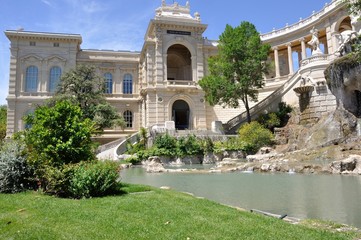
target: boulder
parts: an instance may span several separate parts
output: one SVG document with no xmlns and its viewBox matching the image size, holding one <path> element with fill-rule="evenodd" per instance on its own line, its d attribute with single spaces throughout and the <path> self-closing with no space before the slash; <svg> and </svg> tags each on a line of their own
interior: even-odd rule
<svg viewBox="0 0 361 240">
<path fill-rule="evenodd" d="M 337 161 L 332 162 L 330 166 L 331 170 L 332 173 L 345 174 L 350 174 L 348 173 L 355 174 L 361 174 L 361 156 L 359 155 L 350 155 L 349 157 L 343 160 Z"/>
<path fill-rule="evenodd" d="M 153 157 L 149 157 L 149 159 L 147 161 L 143 162 L 143 167 L 147 168 L 146 169 L 146 172 L 151 173 L 156 173 L 165 172 L 166 170 L 161 160 L 158 156 L 151 156 Z"/>
<path fill-rule="evenodd" d="M 263 172 L 265 172 L 269 171 L 270 167 L 270 164 L 262 164 L 261 168 L 259 169 Z"/>
</svg>

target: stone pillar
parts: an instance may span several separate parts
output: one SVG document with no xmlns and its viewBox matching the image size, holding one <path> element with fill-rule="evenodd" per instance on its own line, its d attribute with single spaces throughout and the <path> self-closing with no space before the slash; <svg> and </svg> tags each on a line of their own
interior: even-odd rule
<svg viewBox="0 0 361 240">
<path fill-rule="evenodd" d="M 203 42 L 198 44 L 197 45 L 197 78 L 192 80 L 195 82 L 198 82 L 200 80 L 204 77 L 204 67 L 203 50 Z"/>
<path fill-rule="evenodd" d="M 168 54 L 163 54 L 163 61 L 164 77 L 164 83 L 166 84 L 168 79 L 167 75 L 168 73 L 167 62 Z"/>
<path fill-rule="evenodd" d="M 157 85 L 159 84 L 163 84 L 164 78 L 163 80 L 164 76 L 163 71 L 163 67 L 162 44 L 160 41 L 157 41 L 156 48 L 155 56 L 156 72 L 156 79 Z"/>
<path fill-rule="evenodd" d="M 305 38 L 301 38 L 300 40 L 301 44 L 301 50 L 302 56 L 302 60 L 307 58 L 306 47 Z"/>
<path fill-rule="evenodd" d="M 274 54 L 275 68 L 276 78 L 280 77 L 280 73 L 279 58 L 278 51 L 278 47 L 274 47 L 273 50 L 274 50 Z"/>
<path fill-rule="evenodd" d="M 288 56 L 289 72 L 289 74 L 293 74 L 294 72 L 293 65 L 292 50 L 291 43 L 289 43 L 287 44 Z"/>
</svg>

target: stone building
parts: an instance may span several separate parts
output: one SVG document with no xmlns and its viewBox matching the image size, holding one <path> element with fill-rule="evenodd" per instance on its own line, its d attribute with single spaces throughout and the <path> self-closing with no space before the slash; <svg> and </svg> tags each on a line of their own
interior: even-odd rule
<svg viewBox="0 0 361 240">
<path fill-rule="evenodd" d="M 207 72 L 207 58 L 217 54 L 217 41 L 210 41 L 202 35 L 207 27 L 201 20 L 199 13 L 191 14 L 189 1 L 184 7 L 175 2 L 169 5 L 163 0 L 149 24 L 146 32 L 144 45 L 140 52 L 89 50 L 81 49 L 82 37 L 77 34 L 64 34 L 8 30 L 4 32 L 11 43 L 11 49 L 8 103 L 8 121 L 7 132 L 8 136 L 26 127 L 22 119 L 24 115 L 32 112 L 36 106 L 52 96 L 62 73 L 80 64 L 92 64 L 105 79 L 107 100 L 122 114 L 127 122 L 126 134 L 137 131 L 142 127 L 149 127 L 169 121 L 174 121 L 176 129 L 210 130 L 213 121 L 220 121 L 224 124 L 225 130 L 232 131 L 245 119 L 243 104 L 237 109 L 224 108 L 220 106 L 209 106 L 204 99 L 204 93 L 197 83 Z M 323 113 L 336 106 L 335 100 L 325 84 L 323 73 L 324 69 L 336 56 L 342 41 L 342 32 L 359 30 L 357 23 L 347 12 L 340 0 L 336 0 L 325 5 L 323 9 L 296 23 L 262 35 L 262 41 L 273 46 L 268 59 L 274 63 L 274 69 L 265 78 L 266 86 L 259 91 L 259 101 L 251 105 L 252 116 L 274 109 L 281 100 L 294 105 L 300 104 L 303 111 L 302 117 L 306 120 L 319 117 Z M 104 135 L 108 138 L 115 138 L 123 132 L 119 129 L 107 129 Z M 313 86 L 302 88 L 304 84 Z"/>
</svg>

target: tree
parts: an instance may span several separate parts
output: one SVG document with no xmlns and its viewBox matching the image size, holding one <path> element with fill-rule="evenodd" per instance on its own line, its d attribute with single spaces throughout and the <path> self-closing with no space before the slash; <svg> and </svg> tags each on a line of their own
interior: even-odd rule
<svg viewBox="0 0 361 240">
<path fill-rule="evenodd" d="M 61 80 L 55 95 L 50 104 L 53 105 L 57 101 L 66 99 L 71 101 L 82 109 L 84 119 L 88 118 L 95 122 L 97 130 L 102 130 L 105 128 L 109 128 L 117 125 L 123 128 L 125 127 L 125 122 L 121 116 L 117 113 L 116 109 L 107 102 L 106 101 L 104 93 L 105 85 L 104 79 L 97 75 L 93 66 L 79 65 L 74 69 L 64 74 L 61 78 Z"/>
<path fill-rule="evenodd" d="M 240 25 L 234 28 L 228 24 L 220 37 L 218 48 L 218 55 L 209 59 L 209 70 L 210 74 L 202 79 L 199 83 L 202 88 L 205 92 L 205 97 L 208 103 L 212 105 L 220 104 L 236 108 L 239 106 L 241 100 L 246 108 L 247 114 L 247 121 L 250 122 L 251 120 L 249 105 L 249 100 L 254 101 L 258 101 L 258 89 L 264 87 L 263 73 L 267 73 L 267 66 L 265 62 L 271 47 L 267 44 L 262 44 L 259 34 L 254 25 L 248 22 L 242 22 Z"/>
<path fill-rule="evenodd" d="M 350 12 L 351 13 L 357 16 L 358 15 L 360 14 L 361 10 L 361 0 L 343 0 L 345 1 L 342 1 L 346 3 L 348 8 Z"/>
<path fill-rule="evenodd" d="M 73 104 L 69 101 L 57 101 L 53 107 L 43 106 L 39 106 L 35 111 L 33 115 L 28 115 L 25 120 L 27 124 L 31 124 L 33 126 L 25 131 L 25 141 L 28 147 L 30 155 L 30 160 L 37 169 L 46 166 L 56 167 L 70 163 L 77 163 L 81 161 L 94 159 L 94 144 L 91 139 L 92 134 L 94 131 L 94 123 L 88 118 L 84 119 L 82 111 L 80 107 Z"/>
<path fill-rule="evenodd" d="M 0 107 L 0 141 L 4 139 L 6 135 L 7 115 L 7 106 L 5 105 L 1 106 Z"/>
</svg>

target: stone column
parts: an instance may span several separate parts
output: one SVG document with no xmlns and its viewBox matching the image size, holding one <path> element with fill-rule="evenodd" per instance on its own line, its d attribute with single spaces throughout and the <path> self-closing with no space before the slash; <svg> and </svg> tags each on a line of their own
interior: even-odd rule
<svg viewBox="0 0 361 240">
<path fill-rule="evenodd" d="M 291 43 L 289 43 L 287 44 L 288 56 L 289 72 L 289 74 L 293 74 L 294 72 L 293 65 L 292 50 Z"/>
<path fill-rule="evenodd" d="M 274 54 L 275 68 L 276 78 L 280 77 L 280 71 L 279 62 L 278 47 L 274 47 L 273 50 L 274 50 Z"/>
<path fill-rule="evenodd" d="M 163 54 L 162 48 L 163 46 L 161 41 L 158 41 L 156 44 L 155 60 L 156 68 L 156 79 L 157 85 L 159 84 L 163 84 L 164 79 L 163 59 L 162 52 Z"/>
<path fill-rule="evenodd" d="M 306 47 L 305 38 L 301 38 L 300 40 L 301 44 L 301 50 L 302 56 L 302 60 L 307 58 Z"/>
<path fill-rule="evenodd" d="M 167 62 L 168 54 L 163 54 L 163 61 L 164 77 L 164 81 L 166 85 L 168 79 L 167 75 L 168 73 Z"/>
</svg>

